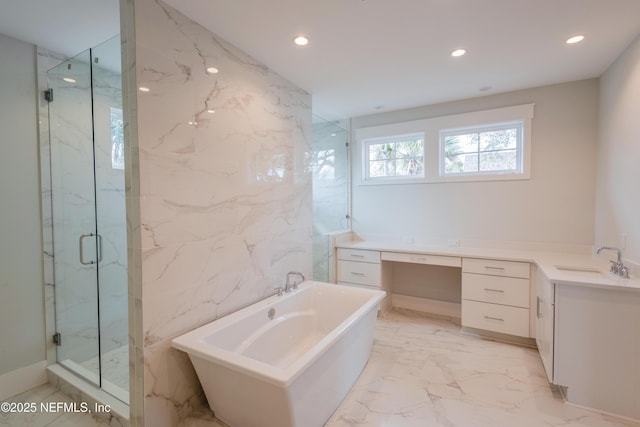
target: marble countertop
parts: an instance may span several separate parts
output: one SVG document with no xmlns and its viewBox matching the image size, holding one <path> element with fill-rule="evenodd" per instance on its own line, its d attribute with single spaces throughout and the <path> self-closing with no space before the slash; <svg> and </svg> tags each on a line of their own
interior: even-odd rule
<svg viewBox="0 0 640 427">
<path fill-rule="evenodd" d="M 339 248 L 345 248 L 410 253 L 429 255 L 439 255 L 527 262 L 536 264 L 540 271 L 553 282 L 559 283 L 621 289 L 626 289 L 640 291 L 640 280 L 637 269 L 633 267 L 629 280 L 619 277 L 609 272 L 609 255 L 604 253 L 600 255 L 533 250 L 485 247 L 457 246 L 453 247 L 432 245 L 364 240 L 343 242 L 335 246 Z"/>
</svg>

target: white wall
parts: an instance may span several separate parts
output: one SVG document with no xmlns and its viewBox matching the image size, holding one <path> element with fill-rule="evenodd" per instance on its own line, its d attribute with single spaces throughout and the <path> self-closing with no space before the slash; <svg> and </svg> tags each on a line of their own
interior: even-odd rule
<svg viewBox="0 0 640 427">
<path fill-rule="evenodd" d="M 640 35 L 611 66 L 600 79 L 600 110 L 597 173 L 597 193 L 595 237 L 596 243 L 624 247 L 624 257 L 637 263 L 640 262 L 640 201 L 638 184 L 640 183 Z"/>
<path fill-rule="evenodd" d="M 36 65 L 35 46 L 0 34 L 0 90 L 1 96 L 0 109 L 0 341 L 0 399 L 9 386 L 16 386 L 13 379 L 10 384 L 3 384 L 2 380 L 11 372 L 45 361 L 43 284 L 39 176 L 37 128 Z"/>
<path fill-rule="evenodd" d="M 169 346 L 172 338 L 275 293 L 274 287 L 283 285 L 287 271 L 298 270 L 311 278 L 312 262 L 312 220 L 311 175 L 304 158 L 311 149 L 311 96 L 159 0 L 122 1 L 121 5 L 125 24 L 122 36 L 125 42 L 125 110 L 128 116 L 137 106 L 137 118 L 126 119 L 127 156 L 126 163 L 131 323 L 135 359 L 131 425 L 174 426 L 200 402 L 202 391 L 187 355 Z M 206 74 L 207 67 L 218 67 L 219 74 Z M 149 93 L 135 92 L 138 86 L 149 87 Z"/>
<path fill-rule="evenodd" d="M 555 243 L 593 244 L 595 193 L 595 177 L 598 103 L 598 79 L 586 80 L 507 93 L 356 118 L 352 119 L 353 141 L 359 128 L 531 103 L 535 103 L 535 112 L 532 124 L 532 142 L 531 179 L 522 181 L 471 182 L 395 185 L 357 185 L 354 179 L 353 198 L 353 230 L 360 235 L 387 235 L 397 237 L 414 237 L 416 241 L 444 243 L 450 238 Z M 360 168 L 356 166 L 353 173 L 359 173 Z M 360 148 L 357 144 L 353 144 L 354 151 Z"/>
</svg>

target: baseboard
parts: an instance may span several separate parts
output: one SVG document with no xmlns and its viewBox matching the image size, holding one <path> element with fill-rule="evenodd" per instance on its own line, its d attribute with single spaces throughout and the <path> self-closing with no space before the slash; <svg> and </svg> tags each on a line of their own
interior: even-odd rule
<svg viewBox="0 0 640 427">
<path fill-rule="evenodd" d="M 415 297 L 397 294 L 392 294 L 392 306 L 405 309 L 423 312 L 459 319 L 461 316 L 461 304 L 424 298 Z"/>
<path fill-rule="evenodd" d="M 0 401 L 4 400 L 36 387 L 48 382 L 47 372 L 46 371 L 48 361 L 44 360 L 28 366 L 11 371 L 0 376 Z"/>
</svg>

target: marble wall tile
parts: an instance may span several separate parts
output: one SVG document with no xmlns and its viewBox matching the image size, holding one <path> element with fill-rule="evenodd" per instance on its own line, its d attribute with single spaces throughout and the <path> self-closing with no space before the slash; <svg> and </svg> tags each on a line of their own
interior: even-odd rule
<svg viewBox="0 0 640 427">
<path fill-rule="evenodd" d="M 311 175 L 308 163 L 311 140 L 311 108 L 308 94 L 168 6 L 157 0 L 122 0 L 120 9 L 135 16 L 135 40 L 131 40 L 131 23 L 123 17 L 123 40 L 125 44 L 125 86 L 129 86 L 125 109 L 130 114 L 135 109 L 136 117 L 129 117 L 127 168 L 130 296 L 135 297 L 129 338 L 135 347 L 131 425 L 171 426 L 203 402 L 202 391 L 187 356 L 169 346 L 173 337 L 268 296 L 283 283 L 287 271 L 298 270 L 311 277 L 311 246 L 312 236 Z M 145 366 L 141 373 L 138 359 L 140 351 Z M 143 402 L 133 395 L 139 393 L 142 379 Z M 141 86 L 151 89 L 145 93 L 132 91 Z M 216 67 L 218 73 L 207 73 L 207 67 Z"/>
</svg>

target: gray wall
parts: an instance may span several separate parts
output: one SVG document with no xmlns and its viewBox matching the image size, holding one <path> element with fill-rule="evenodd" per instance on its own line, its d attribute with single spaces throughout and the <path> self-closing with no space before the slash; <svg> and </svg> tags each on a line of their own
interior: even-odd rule
<svg viewBox="0 0 640 427">
<path fill-rule="evenodd" d="M 44 310 L 42 279 L 42 257 L 37 126 L 36 67 L 35 46 L 0 34 L 0 90 L 2 94 L 0 105 L 0 299 L 0 375 L 28 366 L 45 359 Z"/>
<path fill-rule="evenodd" d="M 600 105 L 597 180 L 596 231 L 596 243 L 624 247 L 625 257 L 640 264 L 640 199 L 638 195 L 638 184 L 640 180 L 640 123 L 639 119 L 640 107 L 640 35 L 611 66 L 601 78 L 600 85 Z"/>
<path fill-rule="evenodd" d="M 357 234 L 408 236 L 421 240 L 445 242 L 448 238 L 552 243 L 593 244 L 595 193 L 595 176 L 598 106 L 598 79 L 586 80 L 507 93 L 356 118 L 352 119 L 353 141 L 358 128 L 457 114 L 531 103 L 536 104 L 532 125 L 531 158 L 531 179 L 518 181 L 461 182 L 397 185 L 353 185 L 353 229 Z M 355 165 L 354 175 L 361 169 Z"/>
</svg>

